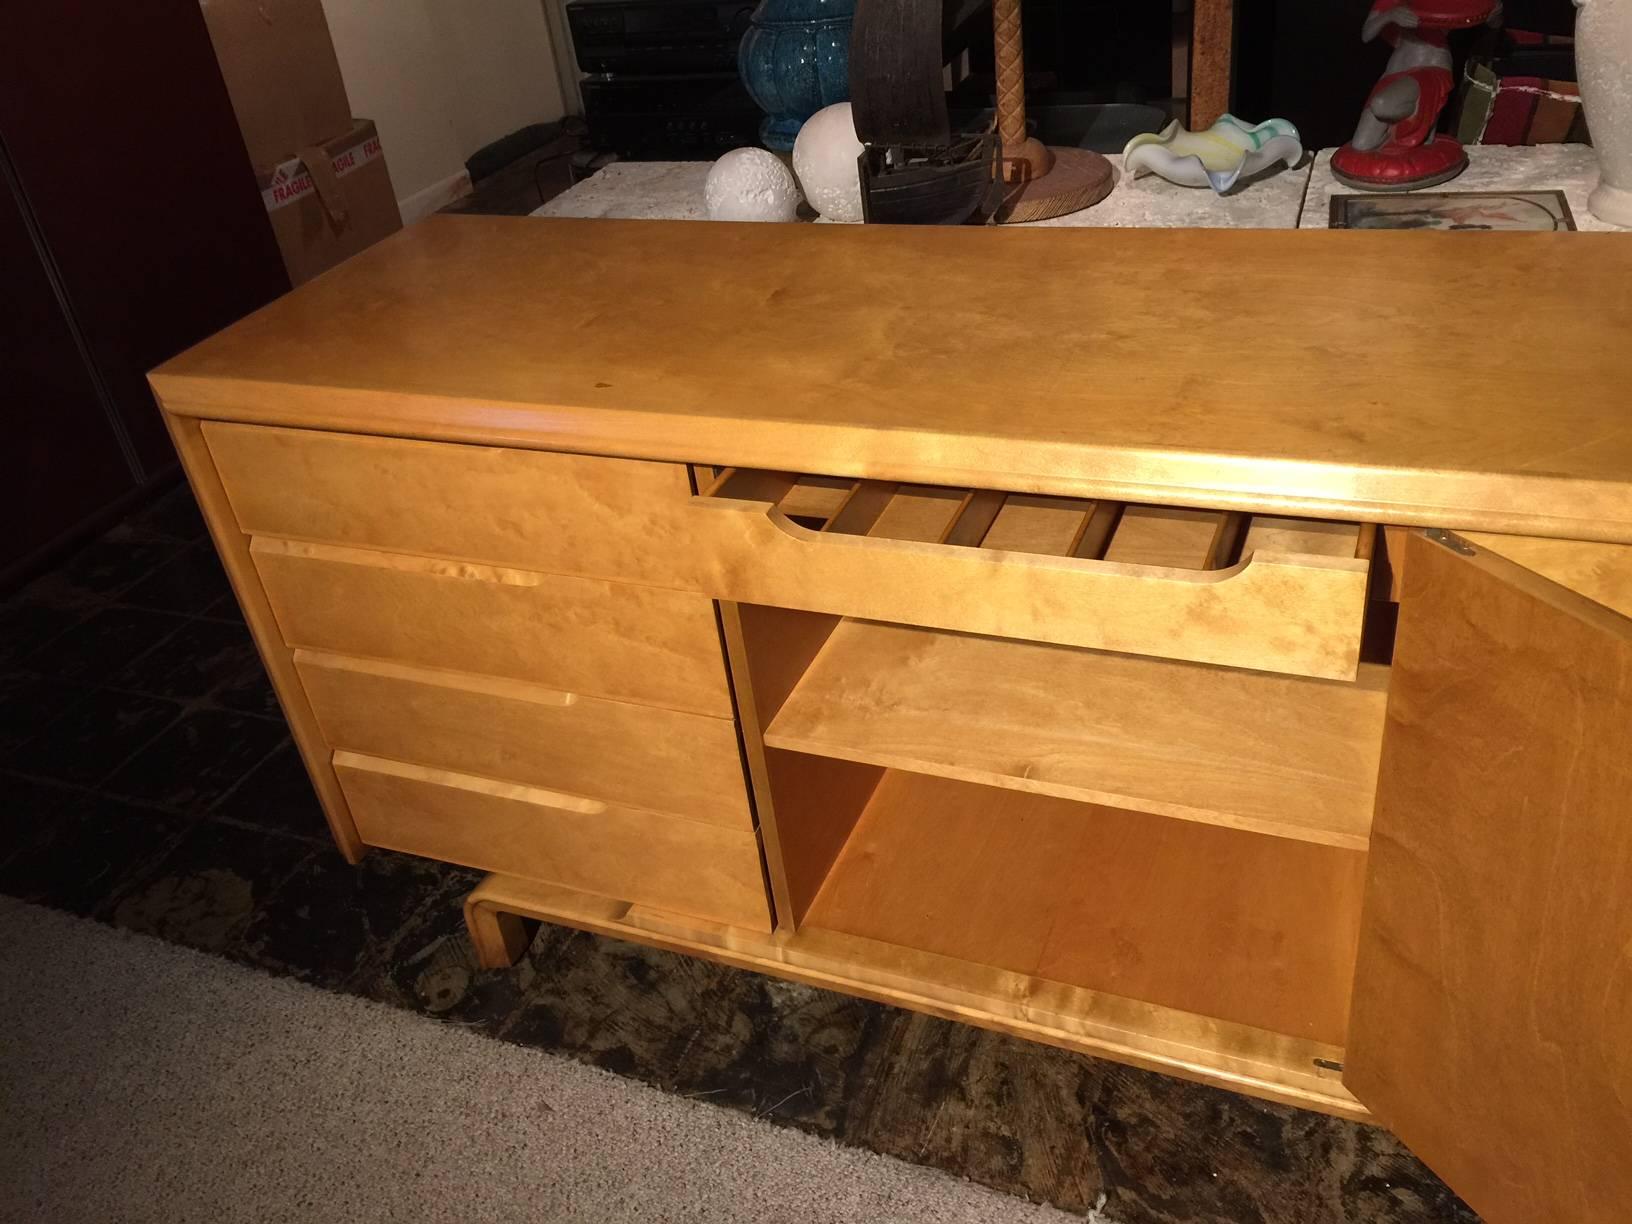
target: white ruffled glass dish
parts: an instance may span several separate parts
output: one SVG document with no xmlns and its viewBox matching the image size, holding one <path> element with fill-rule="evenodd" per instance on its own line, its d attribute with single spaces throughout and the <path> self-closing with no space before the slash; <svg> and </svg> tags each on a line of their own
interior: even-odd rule
<svg viewBox="0 0 1632 1224">
<path fill-rule="evenodd" d="M 1222 195 L 1240 181 L 1278 163 L 1293 167 L 1303 158 L 1303 148 L 1297 128 L 1285 119 L 1272 119 L 1249 125 L 1226 113 L 1204 132 L 1186 130 L 1175 120 L 1160 132 L 1138 134 L 1124 147 L 1123 173 L 1133 179 L 1152 173 L 1178 185 L 1211 188 Z"/>
</svg>

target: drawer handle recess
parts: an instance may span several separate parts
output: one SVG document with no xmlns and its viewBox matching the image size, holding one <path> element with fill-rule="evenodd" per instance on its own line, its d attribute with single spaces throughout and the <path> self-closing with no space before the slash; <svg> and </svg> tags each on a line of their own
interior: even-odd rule
<svg viewBox="0 0 1632 1224">
<path fill-rule="evenodd" d="M 336 767 L 387 775 L 524 802 L 536 806 L 585 815 L 599 815 L 606 812 L 608 805 L 599 801 L 521 784 L 503 782 L 444 769 L 427 767 L 341 750 L 334 753 L 333 762 Z"/>
</svg>

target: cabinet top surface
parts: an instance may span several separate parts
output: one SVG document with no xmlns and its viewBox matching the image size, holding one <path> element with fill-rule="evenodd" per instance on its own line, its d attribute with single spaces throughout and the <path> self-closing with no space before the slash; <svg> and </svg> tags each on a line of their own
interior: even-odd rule
<svg viewBox="0 0 1632 1224">
<path fill-rule="evenodd" d="M 1632 243 L 1622 235 L 856 227 L 436 217 L 418 224 L 164 365 L 153 380 L 171 412 L 286 425 L 1197 505 L 1231 506 L 1632 542 Z"/>
</svg>

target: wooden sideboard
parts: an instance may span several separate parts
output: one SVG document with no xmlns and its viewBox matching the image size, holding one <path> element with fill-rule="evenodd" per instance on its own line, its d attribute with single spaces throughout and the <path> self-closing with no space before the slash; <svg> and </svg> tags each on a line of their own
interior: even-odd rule
<svg viewBox="0 0 1632 1224">
<path fill-rule="evenodd" d="M 466 906 L 478 951 L 495 966 L 521 954 L 530 917 L 665 946 L 1392 1128 L 1490 1220 L 1620 1220 L 1632 1182 L 1632 244 L 1612 235 L 948 230 L 434 218 L 327 274 L 160 369 L 152 382 L 344 855 L 384 846 L 493 871 Z"/>
</svg>

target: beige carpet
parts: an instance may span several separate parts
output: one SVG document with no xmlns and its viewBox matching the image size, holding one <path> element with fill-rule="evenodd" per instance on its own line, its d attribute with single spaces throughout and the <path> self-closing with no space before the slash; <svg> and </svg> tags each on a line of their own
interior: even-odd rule
<svg viewBox="0 0 1632 1224">
<path fill-rule="evenodd" d="M 238 1221 L 687 1221 L 816 1224 L 832 1221 L 1040 1224 L 1071 1218 L 917 1166 L 836 1145 L 717 1107 L 671 1096 L 589 1067 L 357 999 L 336 995 L 58 913 L 0 897 L 0 1220 L 9 1222 Z"/>
</svg>

